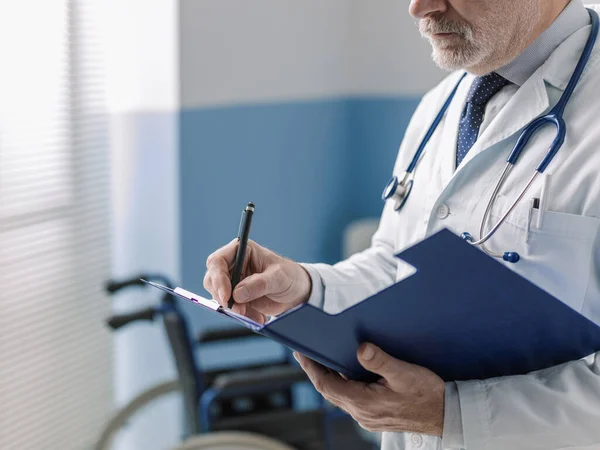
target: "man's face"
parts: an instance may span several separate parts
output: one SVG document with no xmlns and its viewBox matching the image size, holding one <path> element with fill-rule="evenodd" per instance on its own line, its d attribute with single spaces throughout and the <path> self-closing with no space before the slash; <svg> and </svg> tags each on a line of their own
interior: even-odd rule
<svg viewBox="0 0 600 450">
<path fill-rule="evenodd" d="M 517 55 L 516 50 L 522 50 L 522 44 L 534 24 L 538 22 L 540 14 L 540 2 L 545 0 L 411 0 L 410 13 L 418 21 L 420 32 L 433 46 L 433 58 L 437 65 L 446 70 L 469 69 L 476 71 L 485 72 L 488 67 L 494 69 Z"/>
</svg>

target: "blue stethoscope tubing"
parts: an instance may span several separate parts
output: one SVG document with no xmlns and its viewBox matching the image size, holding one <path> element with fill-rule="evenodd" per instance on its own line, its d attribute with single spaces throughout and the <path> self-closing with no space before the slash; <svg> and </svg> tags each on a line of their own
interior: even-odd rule
<svg viewBox="0 0 600 450">
<path fill-rule="evenodd" d="M 480 226 L 480 240 L 475 240 L 467 231 L 460 236 L 472 245 L 480 246 L 488 254 L 512 263 L 520 261 L 520 255 L 515 252 L 495 253 L 486 248 L 485 243 L 492 237 L 523 198 L 538 176 L 545 171 L 564 143 L 567 131 L 567 126 L 564 120 L 564 111 L 580 79 L 589 60 L 599 34 L 600 20 L 596 12 L 589 9 L 592 28 L 583 51 L 566 88 L 558 102 L 549 113 L 536 119 L 524 128 L 508 158 L 504 169 L 490 198 Z M 518 196 L 498 222 L 486 233 L 485 226 L 488 221 L 494 203 L 512 168 L 516 163 L 524 149 L 536 132 L 544 126 L 552 124 L 556 127 L 556 135 L 548 151 L 537 167 L 533 175 Z M 465 72 L 461 77 L 443 105 L 421 142 L 401 180 L 397 176 L 393 176 L 384 189 L 381 199 L 395 201 L 394 209 L 399 212 L 404 206 L 413 188 L 413 175 L 424 151 L 431 138 L 444 117 L 461 83 L 465 77 Z"/>
</svg>

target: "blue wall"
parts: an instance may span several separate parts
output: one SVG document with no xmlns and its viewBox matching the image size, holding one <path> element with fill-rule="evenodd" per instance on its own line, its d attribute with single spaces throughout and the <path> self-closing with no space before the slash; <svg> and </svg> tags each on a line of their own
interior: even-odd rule
<svg viewBox="0 0 600 450">
<path fill-rule="evenodd" d="M 355 98 L 304 102 L 184 110 L 180 117 L 181 213 L 181 262 L 183 285 L 196 292 L 204 292 L 202 286 L 206 256 L 235 237 L 241 211 L 246 202 L 253 201 L 257 206 L 251 237 L 263 245 L 297 261 L 335 263 L 341 255 L 341 238 L 343 227 L 356 218 L 379 215 L 382 207 L 380 193 L 391 172 L 398 148 L 409 120 L 418 103 L 418 98 Z M 198 326 L 205 324 L 206 316 L 195 312 L 193 316 Z"/>
<path fill-rule="evenodd" d="M 348 104 L 349 112 L 348 131 L 351 137 L 350 156 L 348 171 L 352 178 L 352 183 L 349 187 L 352 197 L 347 199 L 347 222 L 358 218 L 369 217 L 379 217 L 383 206 L 381 199 L 381 193 L 391 174 L 398 150 L 411 117 L 421 98 L 413 98 L 378 98 L 356 99 L 349 100 Z"/>
</svg>

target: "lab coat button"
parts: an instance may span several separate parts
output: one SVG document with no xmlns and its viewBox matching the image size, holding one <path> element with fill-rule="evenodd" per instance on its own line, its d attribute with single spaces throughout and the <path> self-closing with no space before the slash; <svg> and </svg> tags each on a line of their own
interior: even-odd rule
<svg viewBox="0 0 600 450">
<path fill-rule="evenodd" d="M 436 215 L 438 219 L 442 220 L 446 219 L 449 215 L 450 211 L 449 207 L 445 204 L 442 204 L 438 206 L 436 211 Z"/>
<path fill-rule="evenodd" d="M 421 447 L 423 443 L 423 439 L 421 435 L 420 434 L 412 433 L 411 436 L 411 442 L 415 448 L 417 448 Z"/>
</svg>

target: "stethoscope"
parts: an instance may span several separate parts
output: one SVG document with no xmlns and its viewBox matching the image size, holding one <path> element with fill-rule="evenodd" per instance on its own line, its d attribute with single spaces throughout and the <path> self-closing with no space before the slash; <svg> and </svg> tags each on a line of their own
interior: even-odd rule
<svg viewBox="0 0 600 450">
<path fill-rule="evenodd" d="M 475 240 L 469 232 L 462 233 L 461 238 L 472 245 L 479 246 L 489 255 L 514 264 L 520 260 L 520 256 L 517 252 L 494 253 L 484 245 L 496 232 L 523 198 L 538 176 L 544 172 L 562 146 L 566 137 L 567 127 L 563 117 L 565 109 L 575 89 L 588 62 L 599 33 L 599 18 L 597 12 L 588 9 L 592 23 L 592 29 L 578 63 L 564 92 L 558 102 L 549 113 L 536 119 L 525 127 L 510 155 L 487 205 L 480 227 L 480 240 Z M 538 129 L 547 124 L 553 124 L 556 128 L 556 135 L 549 150 L 536 169 L 534 173 L 516 199 L 496 224 L 486 234 L 485 229 L 494 203 L 512 168 L 516 163 L 524 148 Z M 398 212 L 402 210 L 413 188 L 414 182 L 414 172 L 429 141 L 445 115 L 461 83 L 465 77 L 466 73 L 461 77 L 441 109 L 424 137 L 408 167 L 400 179 L 396 176 L 392 177 L 383 191 L 382 200 L 394 200 L 394 210 Z"/>
</svg>

